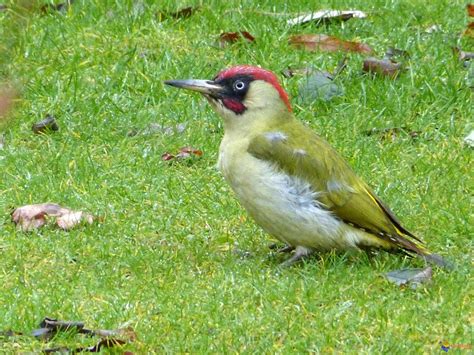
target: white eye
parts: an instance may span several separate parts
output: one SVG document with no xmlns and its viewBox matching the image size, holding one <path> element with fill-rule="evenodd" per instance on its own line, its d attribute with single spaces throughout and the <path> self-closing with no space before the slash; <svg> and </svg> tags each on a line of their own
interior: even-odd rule
<svg viewBox="0 0 474 355">
<path fill-rule="evenodd" d="M 245 87 L 245 83 L 239 80 L 234 83 L 234 88 L 237 90 L 243 90 Z"/>
</svg>

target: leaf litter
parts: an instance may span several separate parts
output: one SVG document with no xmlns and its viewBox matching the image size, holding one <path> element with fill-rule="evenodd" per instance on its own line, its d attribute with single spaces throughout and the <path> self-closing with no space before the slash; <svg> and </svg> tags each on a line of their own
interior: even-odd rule
<svg viewBox="0 0 474 355">
<path fill-rule="evenodd" d="M 18 229 L 24 231 L 29 231 L 43 227 L 48 222 L 48 217 L 52 217 L 56 219 L 56 223 L 58 227 L 64 230 L 69 230 L 82 223 L 92 224 L 94 219 L 93 215 L 80 211 L 74 211 L 54 203 L 44 203 L 38 204 L 26 205 L 15 209 L 11 215 L 12 221 L 16 224 Z"/>
<path fill-rule="evenodd" d="M 429 283 L 432 279 L 432 267 L 427 267 L 425 268 L 404 269 L 396 270 L 392 271 L 385 274 L 385 277 L 391 282 L 401 287 L 405 286 L 409 286 L 413 289 L 415 289 L 423 283 Z"/>
<path fill-rule="evenodd" d="M 179 150 L 176 154 L 172 154 L 168 152 L 163 153 L 161 157 L 163 161 L 184 160 L 189 160 L 194 158 L 201 157 L 203 154 L 202 150 L 197 149 L 190 147 L 183 147 L 179 149 Z"/>
<path fill-rule="evenodd" d="M 362 54 L 369 54 L 373 52 L 371 47 L 364 43 L 346 41 L 333 36 L 322 34 L 302 34 L 300 35 L 294 35 L 289 38 L 290 45 L 310 51 L 316 51 L 335 52 L 337 51 L 354 52 Z"/>
<path fill-rule="evenodd" d="M 59 130 L 59 126 L 54 116 L 49 114 L 44 118 L 44 119 L 39 122 L 35 123 L 32 127 L 32 130 L 35 134 L 48 133 L 54 132 Z"/>
<path fill-rule="evenodd" d="M 333 22 L 339 22 L 346 21 L 353 18 L 358 18 L 362 19 L 367 17 L 367 14 L 365 12 L 358 10 L 330 10 L 328 9 L 304 14 L 295 18 L 288 20 L 287 23 L 290 26 L 309 24 L 309 23 L 317 25 L 326 24 Z"/>
<path fill-rule="evenodd" d="M 225 32 L 220 34 L 219 39 L 219 45 L 222 49 L 223 48 L 229 44 L 235 43 L 240 41 L 253 42 L 255 41 L 255 37 L 248 32 L 246 31 L 240 31 L 238 32 Z"/>
<path fill-rule="evenodd" d="M 464 36 L 473 37 L 474 37 L 474 22 L 469 22 L 467 26 L 462 35 Z M 466 7 L 468 17 L 474 17 L 474 4 L 467 4 Z"/>
<path fill-rule="evenodd" d="M 408 52 L 398 49 L 391 47 L 389 47 L 386 52 L 382 59 L 378 59 L 374 57 L 370 57 L 364 60 L 363 65 L 363 72 L 365 72 L 385 76 L 396 79 L 400 73 L 404 68 L 403 62 L 397 62 L 393 59 L 396 57 L 401 58 L 409 58 Z"/>
<path fill-rule="evenodd" d="M 326 101 L 328 101 L 337 96 L 342 96 L 344 93 L 344 89 L 339 85 L 334 82 L 335 78 L 346 68 L 347 57 L 344 57 L 339 63 L 334 73 L 332 74 L 326 71 L 322 71 L 314 68 L 306 68 L 293 70 L 289 69 L 283 74 L 288 77 L 300 74 L 305 76 L 298 86 L 298 98 L 303 102 L 309 103 L 319 99 Z"/>
<path fill-rule="evenodd" d="M 90 346 L 69 347 L 65 346 L 44 349 L 42 353 L 53 353 L 62 352 L 67 353 L 90 352 L 100 352 L 107 348 L 126 345 L 137 340 L 137 336 L 133 328 L 127 327 L 110 330 L 102 329 L 96 329 L 96 330 L 85 328 L 85 323 L 80 321 L 67 321 L 59 320 L 52 318 L 46 317 L 40 322 L 39 327 L 29 334 L 39 340 L 45 341 L 49 341 L 55 336 L 60 333 L 69 333 L 86 335 L 90 337 L 99 337 L 99 340 L 94 344 Z M 0 336 L 7 337 L 22 336 L 27 334 L 10 330 L 0 332 Z"/>
<path fill-rule="evenodd" d="M 472 148 L 474 148 L 474 130 L 470 130 L 472 131 L 464 138 L 464 143 L 468 146 Z"/>
</svg>

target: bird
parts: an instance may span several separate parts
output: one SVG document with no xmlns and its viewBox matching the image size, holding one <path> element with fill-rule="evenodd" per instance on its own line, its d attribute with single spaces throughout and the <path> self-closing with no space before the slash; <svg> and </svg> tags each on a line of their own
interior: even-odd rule
<svg viewBox="0 0 474 355">
<path fill-rule="evenodd" d="M 212 80 L 165 80 L 167 85 L 200 93 L 207 99 L 213 110 L 223 118 L 224 133 L 219 150 L 217 166 L 242 206 L 260 227 L 285 245 L 280 251 L 293 254 L 281 264 L 287 267 L 316 253 L 335 250 L 380 250 L 420 257 L 426 261 L 444 267 L 448 263 L 441 256 L 428 250 L 423 241 L 406 229 L 392 211 L 352 169 L 341 155 L 324 139 L 295 117 L 288 95 L 279 82 L 277 76 L 269 70 L 250 65 L 238 65 L 220 71 Z"/>
</svg>

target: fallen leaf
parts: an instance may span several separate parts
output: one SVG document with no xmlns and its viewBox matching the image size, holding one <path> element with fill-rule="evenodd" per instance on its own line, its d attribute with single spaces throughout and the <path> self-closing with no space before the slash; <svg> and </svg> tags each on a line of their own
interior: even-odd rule
<svg viewBox="0 0 474 355">
<path fill-rule="evenodd" d="M 305 76 L 304 80 L 301 80 L 298 87 L 298 98 L 303 102 L 310 103 L 318 99 L 328 101 L 336 96 L 340 96 L 344 94 L 344 89 L 339 85 L 334 82 L 334 80 L 346 67 L 347 58 L 345 55 L 339 62 L 337 67 L 333 74 L 328 72 L 315 69 L 310 67 L 298 69 L 293 69 L 289 68 L 282 73 L 288 78 L 297 75 L 303 75 Z"/>
<path fill-rule="evenodd" d="M 34 124 L 33 123 L 32 129 L 35 134 L 46 133 L 57 131 L 59 130 L 59 127 L 54 116 L 48 114 L 43 120 Z"/>
<path fill-rule="evenodd" d="M 339 51 L 354 52 L 366 54 L 372 53 L 372 49 L 367 44 L 355 42 L 345 41 L 333 36 L 329 36 L 324 34 L 305 34 L 299 35 L 291 36 L 289 40 L 290 44 L 298 48 L 302 48 L 310 51 L 314 51 L 318 50 L 330 52 Z"/>
<path fill-rule="evenodd" d="M 453 51 L 458 54 L 458 57 L 460 61 L 464 61 L 474 59 L 474 52 L 466 52 L 461 50 L 457 47 L 453 48 Z"/>
<path fill-rule="evenodd" d="M 466 7 L 467 12 L 469 17 L 474 17 L 474 4 L 467 4 Z"/>
<path fill-rule="evenodd" d="M 379 59 L 371 57 L 364 60 L 363 65 L 363 71 L 370 73 L 378 74 L 391 77 L 396 78 L 400 72 L 402 68 L 402 64 L 394 62 L 388 59 Z"/>
<path fill-rule="evenodd" d="M 161 157 L 162 159 L 162 160 L 166 161 L 173 160 L 175 157 L 176 156 L 167 152 L 165 153 L 163 153 Z"/>
<path fill-rule="evenodd" d="M 195 157 L 201 157 L 204 153 L 200 150 L 189 147 L 182 147 L 176 155 L 167 152 L 163 153 L 161 157 L 163 161 L 180 160 L 189 159 Z"/>
<path fill-rule="evenodd" d="M 467 27 L 463 33 L 464 36 L 473 37 L 474 37 L 474 22 L 470 22 Z"/>
<path fill-rule="evenodd" d="M 334 83 L 332 75 L 326 72 L 317 70 L 307 76 L 300 84 L 298 88 L 298 98 L 304 102 L 309 103 L 314 101 L 320 98 L 325 101 L 329 101 L 334 97 L 344 95 L 344 89 L 335 83 Z"/>
<path fill-rule="evenodd" d="M 4 149 L 5 143 L 5 136 L 2 134 L 0 134 L 0 150 Z"/>
<path fill-rule="evenodd" d="M 64 230 L 69 230 L 71 229 L 83 221 L 87 222 L 88 224 L 92 224 L 93 222 L 93 216 L 89 214 L 87 214 L 81 211 L 73 211 L 69 213 L 67 213 L 57 218 L 56 222 L 59 228 L 63 229 Z"/>
<path fill-rule="evenodd" d="M 126 342 L 120 339 L 110 338 L 104 338 L 100 340 L 99 340 L 97 344 L 93 345 L 93 346 L 75 349 L 73 352 L 75 353 L 80 352 L 101 352 L 102 349 L 107 348 L 111 348 L 117 346 L 125 345 L 127 343 Z"/>
<path fill-rule="evenodd" d="M 111 330 L 106 330 L 100 329 L 91 331 L 91 334 L 102 337 L 118 337 L 118 338 L 127 340 L 132 342 L 136 341 L 137 337 L 136 333 L 132 327 L 125 327 L 127 328 L 122 328 Z"/>
<path fill-rule="evenodd" d="M 44 353 L 50 353 L 63 352 L 68 353 L 91 352 L 99 352 L 105 348 L 109 348 L 124 345 L 137 339 L 136 332 L 130 327 L 113 330 L 101 330 L 103 329 L 94 330 L 85 328 L 84 323 L 79 321 L 63 321 L 47 317 L 46 316 L 40 324 L 40 328 L 33 331 L 31 335 L 42 340 L 48 341 L 55 335 L 60 332 L 70 332 L 72 331 L 78 334 L 85 334 L 91 336 L 97 336 L 101 338 L 94 346 L 71 348 L 63 346 L 43 350 Z"/>
<path fill-rule="evenodd" d="M 75 321 L 61 321 L 53 318 L 45 317 L 40 324 L 40 328 L 36 329 L 32 331 L 31 335 L 37 338 L 44 340 L 48 340 L 53 337 L 56 333 L 60 332 L 71 331 L 80 332 L 84 327 L 84 323 Z"/>
<path fill-rule="evenodd" d="M 386 278 L 391 282 L 399 286 L 403 286 L 410 285 L 410 287 L 414 289 L 418 287 L 422 283 L 429 282 L 432 278 L 432 267 L 427 267 L 423 269 L 404 269 L 392 271 L 385 274 Z"/>
<path fill-rule="evenodd" d="M 397 62 L 392 59 L 395 57 L 403 57 L 408 58 L 409 56 L 408 52 L 398 49 L 391 47 L 389 47 L 386 52 L 384 58 L 380 59 L 370 57 L 364 60 L 363 65 L 363 71 L 369 73 L 377 74 L 379 75 L 388 76 L 392 78 L 396 78 L 400 73 L 403 68 L 403 64 Z"/>
<path fill-rule="evenodd" d="M 180 159 L 187 158 L 188 158 L 194 155 L 199 157 L 203 155 L 203 152 L 200 150 L 189 147 L 182 147 L 184 148 L 180 148 L 180 150 L 178 154 L 177 153 L 176 158 L 182 158 Z"/>
<path fill-rule="evenodd" d="M 8 7 L 7 6 L 2 4 L 1 6 L 0 4 L 0 12 L 8 10 Z"/>
<path fill-rule="evenodd" d="M 327 24 L 333 21 L 346 21 L 352 18 L 366 18 L 367 14 L 361 11 L 357 10 L 342 10 L 344 11 L 336 10 L 321 10 L 319 11 L 305 14 L 289 20 L 288 19 L 287 24 L 291 26 L 298 25 L 306 24 L 310 22 L 317 24 L 315 25 L 323 24 Z"/>
<path fill-rule="evenodd" d="M 11 214 L 12 220 L 21 231 L 28 231 L 39 228 L 45 225 L 47 221 L 47 217 L 56 217 L 56 222 L 59 228 L 66 230 L 68 230 L 74 227 L 83 221 L 89 224 L 93 224 L 93 216 L 89 214 L 79 211 L 73 211 L 67 208 L 64 208 L 57 204 L 51 203 L 45 203 L 41 204 L 27 205 L 15 209 Z"/>
<path fill-rule="evenodd" d="M 247 40 L 249 42 L 253 42 L 255 41 L 255 37 L 250 34 L 249 32 L 245 31 L 241 31 L 237 32 L 227 32 L 221 33 L 219 37 L 219 41 L 220 47 L 224 47 L 228 44 L 234 43 L 243 39 Z"/>
<path fill-rule="evenodd" d="M 471 131 L 464 139 L 465 144 L 472 148 L 474 148 L 474 130 L 471 130 Z"/>
<path fill-rule="evenodd" d="M 162 21 L 168 19 L 166 18 L 181 19 L 185 19 L 191 17 L 199 8 L 200 7 L 195 7 L 189 6 L 191 7 L 186 7 L 174 12 L 161 11 L 157 13 L 157 14 L 159 21 Z"/>
</svg>

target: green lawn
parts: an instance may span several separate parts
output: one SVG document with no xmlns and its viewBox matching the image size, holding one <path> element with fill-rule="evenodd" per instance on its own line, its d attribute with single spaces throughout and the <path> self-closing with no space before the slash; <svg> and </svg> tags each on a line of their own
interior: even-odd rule
<svg viewBox="0 0 474 355">
<path fill-rule="evenodd" d="M 187 19 L 158 21 L 159 10 L 176 10 L 199 1 L 147 1 L 77 0 L 66 13 L 0 13 L 2 48 L 0 74 L 21 87 L 21 99 L 8 123 L 2 125 L 6 144 L 0 151 L 0 286 L 0 331 L 10 329 L 29 333 L 46 316 L 86 322 L 87 327 L 109 329 L 127 325 L 134 328 L 139 339 L 125 348 L 136 353 L 273 353 L 338 352 L 357 353 L 440 353 L 439 341 L 471 346 L 473 334 L 473 283 L 470 275 L 474 232 L 472 214 L 472 151 L 462 140 L 473 127 L 473 93 L 466 83 L 466 71 L 450 48 L 460 44 L 464 50 L 474 50 L 473 40 L 457 40 L 467 23 L 465 1 L 259 1 L 202 1 L 200 10 Z M 369 44 L 381 58 L 389 45 L 409 51 L 408 69 L 396 80 L 361 74 L 363 55 L 350 54 L 347 68 L 337 79 L 346 94 L 327 102 L 302 103 L 293 99 L 294 113 L 334 145 L 412 232 L 422 237 L 433 250 L 458 264 L 452 273 L 435 268 L 432 282 L 415 290 L 393 286 L 381 275 L 394 269 L 423 266 L 423 262 L 381 253 L 370 260 L 364 253 L 323 254 L 303 264 L 283 270 L 277 266 L 286 257 L 272 253 L 267 247 L 273 240 L 256 226 L 241 207 L 215 167 L 219 142 L 223 135 L 222 123 L 201 97 L 163 86 L 166 79 L 211 78 L 220 70 L 234 64 L 256 64 L 276 72 L 291 96 L 296 97 L 301 77 L 285 78 L 280 73 L 289 66 L 296 68 L 309 66 L 332 71 L 344 54 L 300 51 L 288 46 L 288 36 L 301 33 L 324 33 Z M 9 218 L 13 207 L 49 201 L 90 212 L 99 217 L 97 223 L 66 232 L 50 226 L 28 233 L 17 231 Z M 325 8 L 356 8 L 368 12 L 369 18 L 321 27 L 288 28 L 286 21 L 291 15 Z M 0 338 L 0 348 L 7 352 L 39 351 L 51 346 L 91 344 L 95 341 L 65 333 L 47 344 L 28 337 Z M 170 164 L 161 160 L 163 152 L 175 152 L 185 145 L 203 150 L 201 159 Z M 255 43 L 240 43 L 220 49 L 216 40 L 221 32 L 246 30 L 256 37 Z M 61 130 L 49 135 L 34 135 L 30 127 L 49 113 L 56 116 Z M 188 123 L 184 133 L 147 133 L 145 128 L 154 123 L 170 126 Z M 372 129 L 381 129 L 407 127 L 392 140 L 365 133 Z M 428 35 L 425 30 L 436 23 L 441 29 Z M 414 140 L 410 131 L 420 131 Z"/>
</svg>

